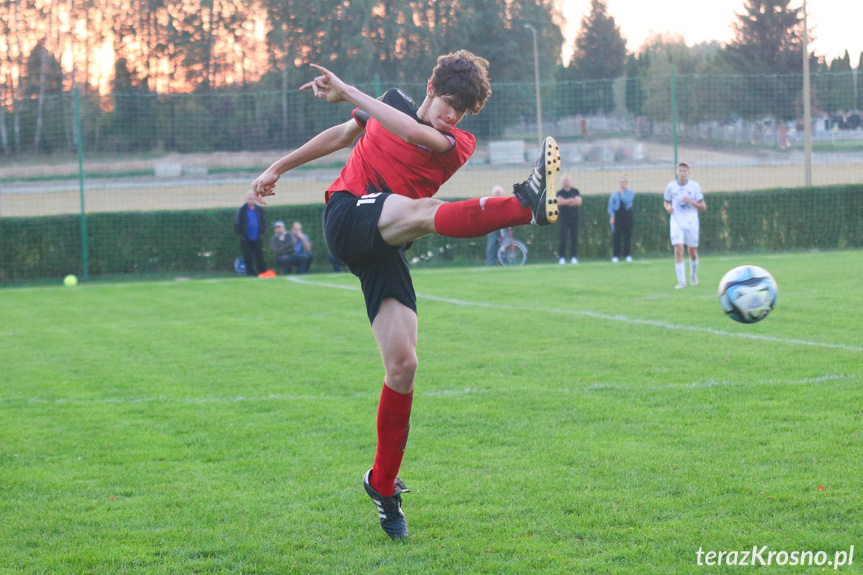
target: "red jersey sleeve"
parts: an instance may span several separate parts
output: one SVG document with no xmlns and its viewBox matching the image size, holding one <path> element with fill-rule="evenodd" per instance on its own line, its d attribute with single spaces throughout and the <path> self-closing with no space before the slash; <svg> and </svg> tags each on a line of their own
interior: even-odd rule
<svg viewBox="0 0 863 575">
<path fill-rule="evenodd" d="M 455 129 L 444 134 L 450 136 L 455 140 L 454 148 L 444 156 L 455 154 L 457 158 L 457 169 L 466 163 L 474 153 L 476 146 L 476 140 L 474 136 L 468 132 L 461 130 Z"/>
<path fill-rule="evenodd" d="M 365 133 L 358 140 L 338 178 L 328 188 L 325 196 L 328 201 L 331 192 L 346 191 L 358 196 L 375 192 L 389 192 L 412 198 L 431 197 L 475 153 L 476 139 L 472 134 L 456 128 L 444 133 L 453 143 L 453 148 L 445 153 L 437 153 L 426 147 L 409 143 L 389 132 L 373 118 L 363 118 L 362 110 L 355 110 L 353 115 L 358 124 L 365 127 Z M 416 110 L 412 101 L 402 91 L 393 89 L 386 93 L 382 101 L 407 113 L 416 119 Z"/>
</svg>

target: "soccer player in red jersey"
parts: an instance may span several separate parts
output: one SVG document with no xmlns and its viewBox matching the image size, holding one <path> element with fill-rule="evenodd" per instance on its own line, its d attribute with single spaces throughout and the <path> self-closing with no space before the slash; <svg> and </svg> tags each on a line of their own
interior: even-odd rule
<svg viewBox="0 0 863 575">
<path fill-rule="evenodd" d="M 557 220 L 555 177 L 560 168 L 559 150 L 553 138 L 545 138 L 535 166 L 526 181 L 514 185 L 514 197 L 486 197 L 457 202 L 444 202 L 431 197 L 473 154 L 476 144 L 474 136 L 456 127 L 466 114 L 478 114 L 491 94 L 486 60 L 464 50 L 439 57 L 427 87 L 425 99 L 419 107 L 401 90 L 390 89 L 378 100 L 349 85 L 325 68 L 312 64 L 321 75 L 300 87 L 329 102 L 349 102 L 355 106 L 352 119 L 325 130 L 272 165 L 251 184 L 259 203 L 272 194 L 281 174 L 357 142 L 342 172 L 325 193 L 324 235 L 330 252 L 359 277 L 372 329 L 383 360 L 385 378 L 377 415 L 377 448 L 373 467 L 363 477 L 364 488 L 377 507 L 382 528 L 393 539 L 406 538 L 408 533 L 400 495 L 408 490 L 397 476 L 406 446 L 417 361 L 417 303 L 404 250 L 416 239 L 432 233 L 458 238 L 481 237 L 498 229 L 531 223 L 544 226 Z"/>
</svg>

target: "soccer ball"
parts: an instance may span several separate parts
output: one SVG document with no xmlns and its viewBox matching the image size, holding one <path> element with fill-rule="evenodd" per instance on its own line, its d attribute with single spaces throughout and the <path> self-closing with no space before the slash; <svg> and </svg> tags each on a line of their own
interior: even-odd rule
<svg viewBox="0 0 863 575">
<path fill-rule="evenodd" d="M 735 321 L 749 324 L 758 322 L 765 318 L 773 309 L 777 300 L 778 288 L 775 280 L 769 272 L 757 266 L 746 265 L 732 269 L 722 277 L 718 288 L 719 303 L 725 313 Z"/>
</svg>

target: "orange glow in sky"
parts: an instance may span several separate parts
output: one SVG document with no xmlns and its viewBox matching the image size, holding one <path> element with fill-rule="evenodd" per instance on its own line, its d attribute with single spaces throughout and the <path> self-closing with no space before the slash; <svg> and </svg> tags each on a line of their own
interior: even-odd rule
<svg viewBox="0 0 863 575">
<path fill-rule="evenodd" d="M 736 21 L 735 13 L 743 12 L 744 0 L 711 0 L 707 1 L 679 0 L 607 0 L 609 14 L 613 16 L 627 42 L 627 49 L 631 52 L 637 51 L 647 38 L 655 33 L 669 33 L 683 36 L 688 45 L 711 40 L 727 43 L 733 36 L 733 25 Z M 857 66 L 863 47 L 863 35 L 860 30 L 863 25 L 863 0 L 807 0 L 808 23 L 816 39 L 810 45 L 810 50 L 828 57 L 828 61 L 849 51 L 852 66 Z M 573 50 L 573 43 L 583 15 L 589 11 L 590 0 L 562 0 L 562 11 L 567 20 L 565 31 L 566 43 L 562 53 L 565 63 L 569 60 Z M 802 7 L 802 0 L 791 2 L 792 7 Z"/>
<path fill-rule="evenodd" d="M 120 30 L 134 29 L 134 15 L 127 0 L 112 0 L 94 4 L 78 3 L 75 14 L 70 17 L 69 6 L 50 0 L 32 0 L 15 6 L 28 7 L 19 14 L 21 34 L 13 43 L 9 37 L 0 37 L 0 52 L 10 56 L 0 60 L 0 78 L 18 78 L 18 62 L 24 60 L 38 41 L 47 41 L 48 50 L 59 57 L 65 71 L 70 73 L 75 65 L 78 82 L 87 77 L 92 87 L 104 94 L 110 91 L 116 60 L 122 56 L 139 80 L 149 74 L 150 87 L 160 92 L 183 92 L 192 89 L 184 74 L 181 47 L 171 45 L 155 54 L 154 47 L 133 37 L 119 38 Z M 732 39 L 736 12 L 742 12 L 745 0 L 606 0 L 609 10 L 626 40 L 629 52 L 636 52 L 651 35 L 660 34 L 682 37 L 689 45 L 713 40 L 725 43 Z M 239 11 L 247 19 L 241 28 L 229 29 L 228 18 L 223 18 L 211 45 L 214 52 L 209 78 L 216 86 L 257 81 L 269 65 L 266 41 L 267 25 L 266 14 L 255 0 L 246 0 L 250 3 L 248 12 Z M 852 66 L 857 66 L 863 49 L 863 0 L 807 0 L 810 28 L 815 36 L 809 50 L 830 60 L 849 50 Z M 573 52 L 573 43 L 583 16 L 589 8 L 591 0 L 556 0 L 566 20 L 564 31 L 566 42 L 562 49 L 562 60 L 567 64 Z M 189 16 L 201 11 L 202 0 L 186 0 L 183 4 L 171 3 L 156 14 L 156 31 L 187 22 Z M 215 3 L 227 11 L 226 16 L 236 14 L 239 4 Z M 33 9 L 48 13 L 50 7 L 51 18 L 33 17 Z M 201 36 L 209 32 L 208 26 L 192 32 Z M 66 88 L 71 88 L 71 75 L 66 74 Z M 792 0 L 792 6 L 801 6 L 804 0 Z M 306 59 L 301 49 L 296 62 Z"/>
</svg>

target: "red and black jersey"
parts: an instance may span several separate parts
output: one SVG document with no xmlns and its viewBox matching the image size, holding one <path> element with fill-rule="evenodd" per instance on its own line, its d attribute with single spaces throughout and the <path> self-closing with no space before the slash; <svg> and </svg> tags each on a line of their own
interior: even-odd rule
<svg viewBox="0 0 863 575">
<path fill-rule="evenodd" d="M 335 191 L 347 191 L 356 196 L 379 192 L 390 192 L 415 199 L 433 196 L 439 189 L 472 155 L 476 146 L 475 137 L 470 133 L 454 128 L 444 133 L 454 142 L 454 147 L 442 155 L 422 146 L 408 143 L 384 128 L 379 122 L 358 109 L 354 111 L 354 119 L 367 130 L 358 141 L 338 178 L 326 191 L 326 201 Z M 384 94 L 382 101 L 420 121 L 417 115 L 417 108 L 412 99 L 399 89 L 391 89 Z"/>
</svg>

